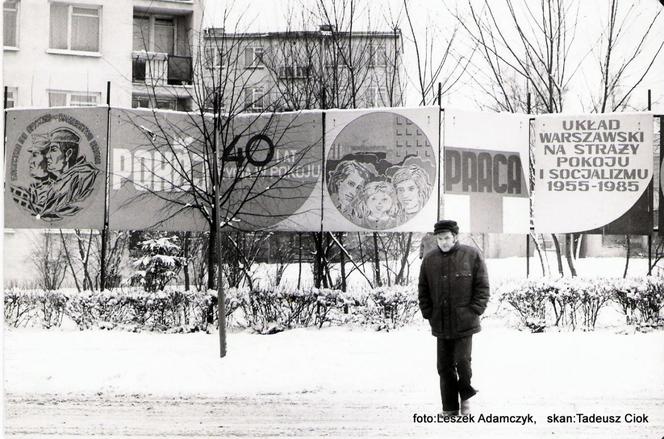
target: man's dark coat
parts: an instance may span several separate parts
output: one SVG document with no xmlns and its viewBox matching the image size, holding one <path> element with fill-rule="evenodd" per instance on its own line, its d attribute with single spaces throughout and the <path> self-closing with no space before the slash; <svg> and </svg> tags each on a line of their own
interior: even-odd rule
<svg viewBox="0 0 664 439">
<path fill-rule="evenodd" d="M 489 284 L 487 270 L 482 256 L 477 249 L 457 242 L 449 252 L 442 252 L 439 248 L 428 253 L 423 259 L 420 272 L 418 288 L 419 305 L 424 318 L 429 320 L 434 336 L 449 339 L 461 338 L 481 331 L 479 316 L 485 311 L 489 296 Z"/>
</svg>

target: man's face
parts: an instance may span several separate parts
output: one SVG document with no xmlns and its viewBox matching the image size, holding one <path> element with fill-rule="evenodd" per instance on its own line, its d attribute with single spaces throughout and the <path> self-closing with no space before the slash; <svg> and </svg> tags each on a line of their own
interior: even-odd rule
<svg viewBox="0 0 664 439">
<path fill-rule="evenodd" d="M 436 237 L 438 247 L 444 252 L 449 251 L 453 247 L 457 240 L 456 236 L 450 231 L 446 231 L 435 235 Z"/>
<path fill-rule="evenodd" d="M 52 173 L 57 174 L 61 174 L 64 170 L 66 162 L 66 158 L 58 144 L 51 143 L 48 148 L 46 152 L 47 170 Z"/>
<path fill-rule="evenodd" d="M 364 183 L 363 179 L 360 176 L 357 172 L 351 172 L 345 179 L 339 183 L 338 188 L 338 196 L 339 202 L 343 208 L 344 207 L 350 204 L 356 196 L 359 189 Z"/>
<path fill-rule="evenodd" d="M 36 150 L 32 150 L 31 155 L 29 159 L 29 170 L 30 176 L 38 179 L 47 177 L 46 164 L 46 159 L 44 155 L 41 151 Z"/>
<path fill-rule="evenodd" d="M 413 180 L 406 180 L 398 183 L 396 186 L 397 197 L 401 205 L 407 214 L 412 214 L 416 213 L 420 210 L 419 201 L 419 194 L 417 186 Z"/>
</svg>

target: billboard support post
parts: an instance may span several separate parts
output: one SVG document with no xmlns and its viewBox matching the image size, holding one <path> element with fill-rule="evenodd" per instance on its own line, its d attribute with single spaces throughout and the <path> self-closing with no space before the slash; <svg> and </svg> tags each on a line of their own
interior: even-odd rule
<svg viewBox="0 0 664 439">
<path fill-rule="evenodd" d="M 100 291 L 104 291 L 106 287 L 107 268 L 106 264 L 109 215 L 109 180 L 110 172 L 108 172 L 109 167 L 110 139 L 111 124 L 110 119 L 110 102 L 111 82 L 107 80 L 106 103 L 108 107 L 107 120 L 107 129 L 106 168 L 104 192 L 104 215 L 103 224 L 101 232 L 101 244 L 100 267 Z"/>
<path fill-rule="evenodd" d="M 647 236 L 648 254 L 648 275 L 652 275 L 652 226 L 651 229 Z M 654 211 L 654 203 L 653 199 L 654 195 L 654 190 L 652 190 L 649 198 L 649 211 L 652 218 Z M 652 90 L 648 89 L 647 94 L 647 110 L 651 112 L 651 91 Z M 650 187 L 652 188 L 654 187 L 652 180 Z M 660 140 L 661 138 L 661 131 L 660 133 Z"/>
</svg>

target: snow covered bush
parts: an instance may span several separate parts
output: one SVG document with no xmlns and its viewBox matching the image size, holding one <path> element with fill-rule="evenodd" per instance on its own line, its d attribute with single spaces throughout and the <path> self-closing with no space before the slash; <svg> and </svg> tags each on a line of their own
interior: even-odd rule
<svg viewBox="0 0 664 439">
<path fill-rule="evenodd" d="M 237 320 L 242 326 L 250 327 L 261 333 L 275 332 L 275 328 L 287 329 L 285 328 L 316 326 L 320 328 L 326 323 L 331 323 L 331 317 L 334 311 L 342 305 L 341 292 L 337 290 L 312 288 L 306 289 L 290 289 L 278 286 L 273 287 L 254 289 L 245 289 L 242 297 L 238 297 L 238 306 L 241 310 L 241 317 L 237 316 Z"/>
<path fill-rule="evenodd" d="M 542 332 L 546 326 L 546 305 L 552 292 L 552 285 L 545 279 L 530 279 L 523 281 L 514 281 L 505 283 L 498 288 L 497 293 L 500 301 L 508 303 L 518 314 L 522 324 L 532 332 Z"/>
<path fill-rule="evenodd" d="M 216 317 L 217 291 L 188 291 L 175 287 L 169 287 L 156 291 L 147 291 L 139 286 L 102 291 L 77 291 L 71 288 L 55 291 L 33 290 L 9 290 L 5 292 L 5 322 L 12 326 L 40 326 L 48 328 L 60 326 L 65 317 L 82 329 L 94 328 L 182 332 L 209 329 L 209 325 L 219 325 Z M 268 334 L 295 327 L 322 327 L 326 325 L 355 324 L 370 326 L 376 329 L 392 329 L 411 323 L 418 309 L 416 288 L 397 286 L 344 292 L 333 289 L 290 289 L 286 287 L 273 287 L 264 289 L 232 288 L 225 290 L 225 308 L 228 327 L 251 328 L 258 332 Z M 213 315 L 208 315 L 211 308 Z"/>
<path fill-rule="evenodd" d="M 600 311 L 611 301 L 619 304 L 628 324 L 640 324 L 650 323 L 655 324 L 661 320 L 659 316 L 664 304 L 664 278 L 648 276 L 641 278 L 595 278 L 591 279 L 577 278 L 549 278 L 531 279 L 504 284 L 497 290 L 500 300 L 507 303 L 518 313 L 522 324 L 534 332 L 540 332 L 544 330 L 547 321 L 558 327 L 569 327 L 576 329 L 591 330 L 595 328 Z"/>
<path fill-rule="evenodd" d="M 612 299 L 619 304 L 620 308 L 624 315 L 628 324 L 655 324 L 660 323 L 661 319 L 660 314 L 661 310 L 664 306 L 664 279 L 660 277 L 650 276 L 643 278 L 635 278 L 619 279 L 615 281 L 612 290 Z"/>
<path fill-rule="evenodd" d="M 380 287 L 373 289 L 360 289 L 340 294 L 341 302 L 343 314 L 337 313 L 335 320 L 345 323 L 359 324 L 370 326 L 378 330 L 392 329 L 404 326 L 412 322 L 419 309 L 417 297 L 417 288 L 413 286 L 393 286 L 389 287 Z"/>
<path fill-rule="evenodd" d="M 31 294 L 26 294 L 21 290 L 15 289 L 12 289 L 4 291 L 4 317 L 5 323 L 13 327 L 27 326 L 34 319 L 36 312 L 37 304 L 34 298 Z"/>
</svg>

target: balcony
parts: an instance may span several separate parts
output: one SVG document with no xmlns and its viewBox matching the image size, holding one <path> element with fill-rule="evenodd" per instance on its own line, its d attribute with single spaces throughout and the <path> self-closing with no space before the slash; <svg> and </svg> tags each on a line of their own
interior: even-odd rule
<svg viewBox="0 0 664 439">
<path fill-rule="evenodd" d="M 192 62 L 192 57 L 169 55 L 164 53 L 142 52 L 133 52 L 132 57 L 132 80 L 136 83 L 143 83 L 149 86 L 184 85 L 192 85 L 193 81 Z"/>
</svg>

